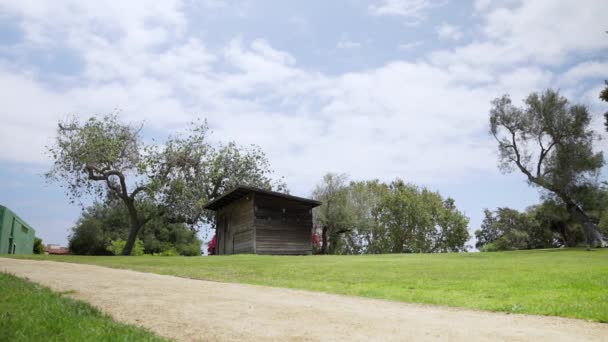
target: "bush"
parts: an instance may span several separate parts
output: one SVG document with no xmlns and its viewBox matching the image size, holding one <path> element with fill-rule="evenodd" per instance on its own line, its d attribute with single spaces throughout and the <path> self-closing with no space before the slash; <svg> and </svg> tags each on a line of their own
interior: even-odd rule
<svg viewBox="0 0 608 342">
<path fill-rule="evenodd" d="M 112 255 L 109 246 L 110 241 L 121 239 L 125 240 L 130 233 L 130 223 L 127 211 L 121 202 L 111 200 L 101 203 L 97 203 L 85 209 L 73 228 L 69 238 L 69 249 L 72 254 L 85 255 Z M 183 255 L 200 255 L 200 247 L 201 241 L 193 230 L 184 224 L 175 224 L 169 223 L 157 217 L 147 222 L 139 233 L 138 238 L 144 243 L 144 254 L 159 254 L 169 248 L 173 248 Z M 154 217 L 154 212 L 146 213 Z M 198 247 L 190 246 L 198 243 Z"/>
<path fill-rule="evenodd" d="M 180 255 L 185 256 L 200 256 L 201 254 L 201 241 L 197 239 L 194 240 L 189 243 L 185 244 L 179 244 L 177 245 L 177 249 Z"/>
<path fill-rule="evenodd" d="M 110 241 L 110 246 L 106 249 L 114 255 L 121 255 L 122 252 L 126 244 L 127 241 L 120 239 Z M 143 243 L 140 239 L 136 239 L 136 240 L 130 255 L 135 256 L 139 256 L 144 255 L 144 247 Z"/>
<path fill-rule="evenodd" d="M 157 256 L 178 256 L 179 254 L 179 252 L 174 248 L 169 248 L 171 249 L 167 249 L 159 253 L 155 253 L 152 255 Z"/>
<path fill-rule="evenodd" d="M 83 255 L 112 255 L 108 248 L 108 243 L 111 239 L 111 237 L 105 234 L 100 223 L 96 221 L 85 221 L 81 219 L 81 221 L 77 227 L 75 227 L 70 235 L 68 248 L 72 254 Z"/>
<path fill-rule="evenodd" d="M 497 246 L 493 243 L 487 243 L 479 247 L 479 251 L 482 252 L 495 252 L 499 250 Z"/>
<path fill-rule="evenodd" d="M 41 239 L 36 237 L 34 241 L 33 249 L 33 253 L 36 254 L 43 254 L 45 253 L 45 249 Z"/>
</svg>

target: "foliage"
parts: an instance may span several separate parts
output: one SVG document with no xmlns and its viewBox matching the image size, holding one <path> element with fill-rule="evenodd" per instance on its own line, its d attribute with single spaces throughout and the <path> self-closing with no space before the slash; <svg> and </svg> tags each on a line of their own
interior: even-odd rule
<svg viewBox="0 0 608 342">
<path fill-rule="evenodd" d="M 33 247 L 33 253 L 36 254 L 44 254 L 45 252 L 45 248 L 44 246 L 41 238 L 35 237 Z"/>
<path fill-rule="evenodd" d="M 608 81 L 604 81 L 605 85 L 605 87 L 601 92 L 599 96 L 600 99 L 605 102 L 608 102 Z M 605 127 L 608 132 L 608 111 L 604 113 L 605 121 Z"/>
<path fill-rule="evenodd" d="M 595 186 L 595 177 L 604 162 L 602 153 L 593 151 L 594 133 L 589 127 L 591 117 L 586 107 L 571 104 L 557 92 L 549 89 L 541 94 L 535 93 L 530 94 L 525 101 L 525 106 L 520 108 L 513 105 L 508 95 L 494 99 L 490 113 L 490 131 L 498 143 L 499 165 L 504 172 L 510 172 L 516 169 L 525 175 L 529 183 L 542 189 L 563 203 L 584 228 L 589 245 L 601 243 L 602 238 L 583 207 L 580 198 L 581 189 Z"/>
<path fill-rule="evenodd" d="M 122 252 L 127 241 L 120 239 L 110 241 L 110 245 L 106 248 L 114 255 L 121 255 Z M 141 240 L 137 239 L 133 247 L 130 255 L 137 256 L 145 255 L 144 254 L 143 242 Z"/>
<path fill-rule="evenodd" d="M 1 335 L 0 340 L 5 341 L 109 341 L 166 341 L 143 328 L 131 326 L 117 322 L 89 304 L 52 292 L 48 288 L 29 282 L 8 274 L 0 273 L 0 328 Z"/>
<path fill-rule="evenodd" d="M 377 221 L 377 217 L 379 205 L 384 196 L 388 193 L 388 186 L 375 179 L 370 181 L 352 181 L 348 187 L 348 197 L 350 212 L 353 222 L 353 227 L 344 237 L 340 252 L 342 254 L 379 253 L 383 252 L 375 242 L 378 240 L 375 238 L 381 235 Z"/>
<path fill-rule="evenodd" d="M 445 200 L 437 193 L 405 183 L 398 179 L 388 184 L 382 183 L 377 180 L 346 183 L 346 176 L 340 175 L 328 174 L 314 192 L 314 197 L 324 203 L 314 211 L 315 225 L 321 228 L 321 253 L 340 254 L 426 252 L 447 252 L 466 251 L 465 244 L 469 237 L 467 228 L 468 218 L 458 211 L 453 200 L 449 198 Z M 328 245 L 327 250 L 322 247 Z"/>
<path fill-rule="evenodd" d="M 241 255 L 206 258 L 167 257 L 163 258 L 138 257 L 38 256 L 33 255 L 13 256 L 23 258 L 86 263 L 189 278 L 272 286 L 392 300 L 488 310 L 534 314 L 570 317 L 608 322 L 608 303 L 606 289 L 608 249 L 593 249 L 590 253 L 582 249 L 561 248 L 549 250 L 534 250 L 488 253 L 452 253 L 337 256 L 333 255 L 284 257 L 280 256 Z"/>
<path fill-rule="evenodd" d="M 87 196 L 98 198 L 114 197 L 123 203 L 129 218 L 129 230 L 123 254 L 128 256 L 142 228 L 151 220 L 161 217 L 168 222 L 188 224 L 194 228 L 211 220 L 210 214 L 203 209 L 204 204 L 235 185 L 243 184 L 286 191 L 285 183 L 273 181 L 269 163 L 263 152 L 256 146 L 245 148 L 232 142 L 215 147 L 208 142 L 208 128 L 206 124 L 193 123 L 185 136 L 173 136 L 163 145 L 144 144 L 141 134 L 142 127 L 119 123 L 117 113 L 100 117 L 92 117 L 84 122 L 73 119 L 59 123 L 55 142 L 47 149 L 54 163 L 52 168 L 46 175 L 49 180 L 61 183 L 72 200 L 81 202 Z M 152 206 L 156 210 L 145 210 Z"/>
<path fill-rule="evenodd" d="M 69 248 L 72 254 L 89 255 L 106 255 L 111 254 L 107 249 L 111 240 L 126 239 L 129 232 L 129 220 L 127 212 L 119 202 L 110 199 L 103 203 L 95 203 L 89 207 L 85 208 L 69 236 Z M 161 253 L 169 249 L 176 249 L 180 255 L 200 255 L 200 248 L 202 243 L 195 232 L 182 223 L 170 223 L 157 216 L 150 220 L 139 234 L 144 246 L 144 251 L 149 254 Z M 143 210 L 154 210 L 154 207 L 147 207 Z"/>
<path fill-rule="evenodd" d="M 489 243 L 485 243 L 482 245 L 478 247 L 480 252 L 494 252 L 499 251 L 499 248 L 494 243 L 490 242 Z"/>
<path fill-rule="evenodd" d="M 174 248 L 172 249 L 175 249 L 179 255 L 188 256 L 200 256 L 202 252 L 201 247 L 201 241 L 197 239 L 195 240 L 193 239 L 190 243 L 180 244 L 179 244 Z"/>
<path fill-rule="evenodd" d="M 585 243 L 585 237 L 578 221 L 573 218 L 571 213 L 561 202 L 550 199 L 547 199 L 540 204 L 529 208 L 528 215 L 532 215 L 540 227 L 547 235 L 549 231 L 553 233 L 556 240 L 555 244 L 560 246 L 573 247 Z M 537 248 L 544 248 L 542 246 Z"/>
<path fill-rule="evenodd" d="M 83 255 L 108 255 L 111 253 L 107 249 L 111 240 L 121 239 L 125 239 L 129 228 L 128 218 L 121 206 L 111 202 L 102 203 L 96 202 L 91 206 L 84 209 L 72 230 L 68 239 L 70 244 L 68 246 L 71 253 Z"/>
<path fill-rule="evenodd" d="M 399 179 L 390 184 L 386 195 L 381 200 L 377 209 L 377 234 L 370 243 L 370 248 L 377 253 L 417 253 L 466 251 L 465 244 L 469 237 L 467 227 L 469 219 L 457 210 L 452 199 L 443 200 L 439 194 L 426 189 L 406 184 Z"/>
<path fill-rule="evenodd" d="M 321 236 L 322 242 L 320 251 L 322 254 L 333 253 L 336 249 L 342 235 L 350 230 L 352 226 L 352 217 L 347 196 L 347 176 L 344 174 L 336 174 L 328 173 L 323 178 L 322 182 L 318 184 L 313 193 L 313 198 L 322 202 L 322 206 L 315 208 L 314 223 L 321 228 Z"/>
<path fill-rule="evenodd" d="M 150 148 L 149 164 L 154 186 L 158 191 L 158 195 L 162 200 L 164 210 L 170 212 L 173 220 L 186 222 L 190 224 L 203 223 L 213 223 L 214 213 L 202 209 L 206 203 L 239 185 L 247 185 L 268 190 L 287 192 L 286 184 L 282 180 L 273 180 L 270 164 L 264 153 L 258 146 L 252 145 L 248 147 L 240 146 L 233 142 L 216 146 L 211 145 L 208 141 L 208 128 L 205 122 L 201 125 L 190 127 L 184 136 L 171 136 L 161 149 L 156 145 Z"/>
<path fill-rule="evenodd" d="M 154 255 L 163 256 L 177 256 L 179 255 L 178 251 L 174 248 L 169 248 L 159 253 L 155 253 Z"/>
<path fill-rule="evenodd" d="M 541 225 L 535 216 L 535 211 L 521 213 L 516 210 L 508 208 L 498 208 L 494 213 L 485 208 L 484 213 L 484 218 L 480 229 L 475 232 L 477 240 L 476 247 L 483 251 L 512 250 L 523 249 L 546 248 L 559 247 L 561 244 L 559 239 L 554 232 L 549 229 L 546 225 Z"/>
</svg>

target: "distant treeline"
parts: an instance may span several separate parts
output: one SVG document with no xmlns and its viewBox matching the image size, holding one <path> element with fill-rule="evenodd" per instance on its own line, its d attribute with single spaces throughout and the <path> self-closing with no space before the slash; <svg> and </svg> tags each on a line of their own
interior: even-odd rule
<svg viewBox="0 0 608 342">
<path fill-rule="evenodd" d="M 410 253 L 428 253 L 465 251 L 469 234 L 467 228 L 469 219 L 456 208 L 454 200 L 450 198 L 443 198 L 439 193 L 404 182 L 398 179 L 389 183 L 384 183 L 377 180 L 348 182 L 346 175 L 328 173 L 314 191 L 313 197 L 324 203 L 314 210 L 315 233 L 314 242 L 318 241 L 315 247 L 320 254 L 351 254 Z"/>
<path fill-rule="evenodd" d="M 585 232 L 580 221 L 576 219 L 563 203 L 548 198 L 539 205 L 532 206 L 523 212 L 508 208 L 498 208 L 493 211 L 486 209 L 484 213 L 484 218 L 480 229 L 475 232 L 476 240 L 476 247 L 483 251 L 527 249 L 564 247 L 573 247 L 586 244 Z M 598 228 L 602 236 L 608 236 L 608 191 L 602 187 L 589 189 L 584 199 L 583 203 L 591 220 Z"/>
</svg>

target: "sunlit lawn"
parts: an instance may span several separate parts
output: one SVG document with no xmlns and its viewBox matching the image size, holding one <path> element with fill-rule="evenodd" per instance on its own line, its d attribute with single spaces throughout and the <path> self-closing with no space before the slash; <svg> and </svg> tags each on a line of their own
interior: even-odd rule
<svg viewBox="0 0 608 342">
<path fill-rule="evenodd" d="M 274 286 L 419 303 L 437 304 L 487 310 L 571 317 L 608 322 L 608 249 L 597 249 L 590 251 L 579 249 L 543 250 L 487 253 L 375 255 L 357 256 L 264 256 L 248 255 L 201 257 L 95 257 L 73 256 L 28 256 L 29 258 L 92 264 L 200 279 Z"/>
</svg>

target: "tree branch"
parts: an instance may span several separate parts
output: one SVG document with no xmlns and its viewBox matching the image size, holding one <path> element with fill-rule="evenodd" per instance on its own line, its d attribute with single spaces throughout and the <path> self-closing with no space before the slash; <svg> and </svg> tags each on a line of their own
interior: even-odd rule
<svg viewBox="0 0 608 342">
<path fill-rule="evenodd" d="M 150 190 L 149 187 L 145 186 L 139 186 L 134 189 L 129 197 L 133 200 L 138 193 L 143 191 L 146 190 Z"/>
</svg>

